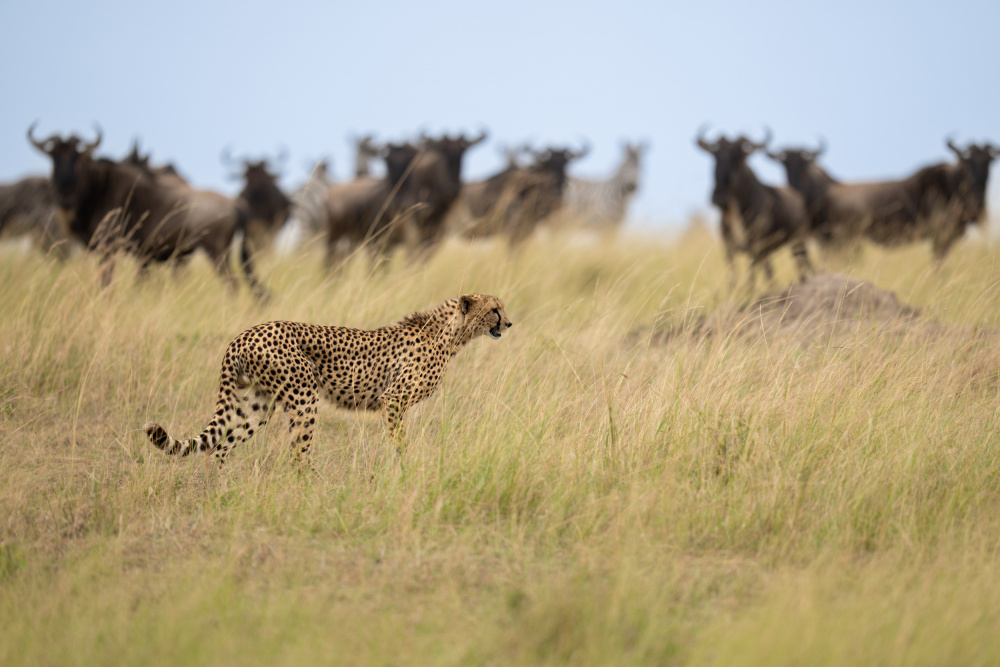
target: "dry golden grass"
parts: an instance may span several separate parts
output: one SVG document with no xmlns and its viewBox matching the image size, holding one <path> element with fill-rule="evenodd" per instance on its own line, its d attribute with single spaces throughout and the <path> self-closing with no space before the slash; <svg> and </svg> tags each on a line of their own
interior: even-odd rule
<svg viewBox="0 0 1000 667">
<path fill-rule="evenodd" d="M 873 282 L 943 325 L 955 326 L 954 336 L 887 336 L 861 322 L 850 335 L 801 343 L 779 338 L 695 334 L 699 323 L 732 303 L 720 246 L 696 230 L 678 239 L 628 238 L 601 245 L 538 238 L 512 257 L 504 244 L 449 244 L 428 263 L 412 266 L 399 257 L 371 274 L 361 260 L 325 280 L 316 254 L 265 259 L 262 271 L 277 298 L 264 308 L 244 294 L 232 298 L 201 260 L 177 276 L 157 269 L 137 285 L 127 270 L 102 294 L 94 261 L 78 258 L 63 265 L 0 247 L 0 659 L 2 665 L 141 664 L 367 664 L 527 665 L 690 664 L 996 664 L 1000 659 L 1000 402 L 1000 352 L 991 337 L 966 333 L 1000 325 L 996 246 L 966 242 L 936 271 L 924 246 L 889 252 L 869 248 L 853 260 L 828 260 L 828 268 Z M 411 415 L 402 469 L 378 419 L 321 407 L 311 473 L 297 473 L 278 427 L 238 450 L 220 473 L 199 458 L 175 460 L 152 448 L 138 427 L 151 418 L 185 438 L 202 430 L 214 405 L 219 362 L 229 340 L 252 324 L 275 318 L 376 327 L 468 290 L 504 298 L 515 326 L 501 341 L 479 340 L 455 358 L 439 392 Z M 660 344 L 653 325 L 681 332 Z M 793 277 L 790 258 L 782 258 L 778 276 Z"/>
</svg>

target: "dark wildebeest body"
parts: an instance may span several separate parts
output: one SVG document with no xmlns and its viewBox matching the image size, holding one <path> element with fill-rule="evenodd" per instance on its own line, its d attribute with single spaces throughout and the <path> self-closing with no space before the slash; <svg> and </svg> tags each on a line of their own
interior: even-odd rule
<svg viewBox="0 0 1000 667">
<path fill-rule="evenodd" d="M 81 140 L 74 136 L 64 139 L 55 135 L 41 142 L 32 137 L 33 125 L 28 132 L 28 139 L 53 161 L 52 184 L 57 204 L 57 213 L 65 223 L 69 232 L 89 249 L 95 250 L 102 256 L 102 275 L 105 285 L 110 281 L 114 254 L 121 249 L 135 255 L 142 266 L 186 256 L 200 248 L 207 252 L 222 276 L 233 286 L 237 284 L 228 262 L 230 248 L 235 232 L 246 227 L 247 213 L 243 208 L 220 195 L 160 186 L 150 171 L 131 164 L 91 158 L 102 137 L 80 149 Z M 251 288 L 260 299 L 267 295 L 254 275 L 248 251 L 244 242 L 243 251 L 244 272 Z"/>
<path fill-rule="evenodd" d="M 387 144 L 383 154 L 386 164 L 386 176 L 378 179 L 369 177 L 359 178 L 347 183 L 332 185 L 325 194 L 324 201 L 328 227 L 327 232 L 327 265 L 332 266 L 341 255 L 342 242 L 348 243 L 348 253 L 366 244 L 385 252 L 405 241 L 405 217 L 404 197 L 400 195 L 403 177 L 407 174 L 411 163 L 420 151 L 410 143 L 398 144 Z"/>
<path fill-rule="evenodd" d="M 68 253 L 70 239 L 60 226 L 56 213 L 56 201 L 49 177 L 30 176 L 9 184 L 0 184 L 0 233 L 11 236 L 18 235 L 29 235 L 45 254 L 54 250 L 58 258 L 63 259 Z"/>
<path fill-rule="evenodd" d="M 715 180 L 711 201 L 721 211 L 721 229 L 728 263 L 734 268 L 735 253 L 744 252 L 751 258 L 751 280 L 757 268 L 762 265 L 769 280 L 774 276 L 769 259 L 771 254 L 786 244 L 790 244 L 802 281 L 811 269 L 805 245 L 809 232 L 809 224 L 802 196 L 792 188 L 771 186 L 761 183 L 747 164 L 748 157 L 767 143 L 755 143 L 742 136 L 732 141 L 723 136 L 710 144 L 699 134 L 697 145 L 715 158 L 714 174 Z"/>
<path fill-rule="evenodd" d="M 814 235 L 823 244 L 837 246 L 858 238 L 889 246 L 930 239 L 935 257 L 942 259 L 956 240 L 962 236 L 969 222 L 981 218 L 990 158 L 987 153 L 973 146 L 964 160 L 962 151 L 953 148 L 959 156 L 959 164 L 940 163 L 921 168 L 905 179 L 871 182 L 843 183 L 833 178 L 815 162 L 823 150 L 790 149 L 768 154 L 784 166 L 790 184 L 804 196 Z"/>
<path fill-rule="evenodd" d="M 279 187 L 279 173 L 271 171 L 267 159 L 253 160 L 246 158 L 234 159 L 227 148 L 222 153 L 221 158 L 224 165 L 233 170 L 231 177 L 235 179 L 242 178 L 244 185 L 236 200 L 249 212 L 246 233 L 250 240 L 250 246 L 255 253 L 272 244 L 275 237 L 288 220 L 293 208 L 293 202 Z M 287 153 L 283 150 L 277 159 L 280 166 L 287 158 Z"/>
<path fill-rule="evenodd" d="M 266 160 L 259 161 L 245 161 L 243 170 L 244 186 L 238 197 L 246 205 L 249 215 L 247 230 L 254 251 L 258 251 L 272 244 L 276 235 L 286 223 L 291 213 L 293 203 L 278 185 L 278 175 L 270 171 Z"/>
<path fill-rule="evenodd" d="M 401 185 L 398 201 L 404 210 L 413 210 L 412 222 L 417 244 L 425 248 L 433 245 L 440 241 L 443 234 L 445 218 L 462 191 L 461 171 L 464 154 L 470 148 L 485 140 L 487 134 L 482 131 L 478 137 L 469 140 L 463 134 L 453 138 L 447 135 L 437 139 L 424 137 L 422 149 L 415 158 Z"/>
<path fill-rule="evenodd" d="M 463 194 L 464 203 L 473 221 L 463 234 L 470 237 L 487 236 L 501 232 L 506 233 L 511 244 L 518 244 L 530 235 L 541 221 L 551 215 L 562 206 L 567 181 L 566 168 L 571 161 L 583 157 L 588 151 L 587 147 L 577 152 L 567 149 L 550 148 L 542 152 L 534 153 L 533 163 L 524 168 L 511 163 L 501 171 L 484 181 L 466 186 L 467 192 Z"/>
<path fill-rule="evenodd" d="M 150 153 L 143 154 L 140 152 L 138 140 L 134 140 L 130 153 L 121 161 L 144 170 L 159 186 L 170 188 L 191 189 L 189 182 L 183 177 L 172 163 L 156 166 L 152 166 Z"/>
<path fill-rule="evenodd" d="M 337 230 L 338 237 L 331 244 L 335 248 L 344 243 L 354 243 L 345 239 L 353 236 L 345 221 L 353 216 L 358 207 L 364 207 L 364 202 L 370 197 L 376 196 L 379 188 L 374 185 L 381 179 L 371 177 L 370 162 L 380 157 L 381 147 L 375 144 L 373 135 L 352 138 L 355 150 L 355 178 L 351 181 L 337 184 L 331 176 L 328 163 L 324 160 L 314 165 L 309 179 L 294 195 L 295 206 L 292 216 L 299 221 L 306 236 L 315 237 L 328 234 L 331 226 Z M 337 219 L 332 221 L 331 214 Z M 330 196 L 329 209 L 327 200 Z"/>
<path fill-rule="evenodd" d="M 973 224 L 985 226 L 987 218 L 986 197 L 990 166 L 993 160 L 1000 156 L 1000 149 L 989 143 L 981 144 L 970 143 L 965 149 L 959 148 L 949 139 L 946 144 L 956 155 L 958 162 L 946 165 L 944 179 L 946 191 L 945 213 L 947 217 L 943 233 L 938 233 L 939 256 L 944 256 L 954 241 L 963 236 L 968 225 Z"/>
</svg>

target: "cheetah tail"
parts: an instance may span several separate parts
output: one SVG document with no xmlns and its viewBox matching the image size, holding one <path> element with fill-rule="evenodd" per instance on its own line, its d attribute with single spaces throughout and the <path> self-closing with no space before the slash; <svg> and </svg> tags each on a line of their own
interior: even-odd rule
<svg viewBox="0 0 1000 667">
<path fill-rule="evenodd" d="M 171 455 L 187 456 L 198 449 L 197 443 L 201 441 L 195 437 L 195 439 L 179 441 L 170 436 L 162 426 L 153 422 L 149 422 L 144 425 L 143 430 L 149 438 L 153 445 Z"/>
</svg>

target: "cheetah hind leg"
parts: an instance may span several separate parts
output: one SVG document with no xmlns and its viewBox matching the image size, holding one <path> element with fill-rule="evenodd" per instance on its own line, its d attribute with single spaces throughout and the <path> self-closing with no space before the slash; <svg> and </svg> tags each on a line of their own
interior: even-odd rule
<svg viewBox="0 0 1000 667">
<path fill-rule="evenodd" d="M 232 426 L 227 435 L 215 450 L 215 454 L 218 465 L 222 467 L 228 454 L 239 445 L 244 443 L 266 425 L 273 411 L 273 402 L 269 394 L 259 387 L 254 387 L 244 395 L 236 397 L 236 408 Z"/>
<path fill-rule="evenodd" d="M 309 464 L 309 453 L 313 441 L 318 403 L 317 392 L 309 391 L 298 397 L 285 398 L 282 402 L 282 411 L 288 418 L 288 431 L 291 437 L 291 447 L 294 457 L 300 468 Z"/>
</svg>

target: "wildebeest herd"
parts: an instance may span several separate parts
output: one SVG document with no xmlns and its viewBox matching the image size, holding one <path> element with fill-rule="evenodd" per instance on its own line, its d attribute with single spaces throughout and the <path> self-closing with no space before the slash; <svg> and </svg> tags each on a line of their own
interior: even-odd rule
<svg viewBox="0 0 1000 667">
<path fill-rule="evenodd" d="M 811 237 L 823 246 L 841 246 L 858 238 L 884 245 L 896 245 L 929 239 L 935 257 L 942 260 L 956 240 L 961 238 L 970 224 L 986 224 L 985 200 L 990 164 L 1000 153 L 994 145 L 971 143 L 962 149 L 949 139 L 946 143 L 958 162 L 931 164 L 900 180 L 844 183 L 833 178 L 816 162 L 826 149 L 787 148 L 775 151 L 770 149 L 771 132 L 759 143 L 741 135 L 731 140 L 724 136 L 708 142 L 702 129 L 695 140 L 698 147 L 712 155 L 715 161 L 715 184 L 710 201 L 720 210 L 722 238 L 730 265 L 737 253 L 745 253 L 751 260 L 751 277 L 759 266 L 771 277 L 770 255 L 785 244 L 790 244 L 802 278 L 812 268 L 806 252 L 806 241 Z M 760 150 L 784 167 L 789 186 L 777 187 L 762 184 L 747 164 L 748 157 Z"/>
<path fill-rule="evenodd" d="M 54 249 L 62 255 L 74 242 L 100 255 L 104 283 L 111 280 L 115 254 L 123 251 L 137 258 L 141 271 L 154 262 L 182 262 L 197 250 L 204 251 L 227 283 L 238 284 L 229 257 L 235 243 L 239 252 L 239 263 L 249 287 L 259 299 L 268 294 L 254 273 L 254 254 L 269 245 L 283 225 L 292 220 L 310 238 L 325 238 L 327 263 L 332 266 L 359 248 L 382 254 L 404 244 L 415 255 L 428 255 L 449 232 L 472 238 L 503 234 L 513 246 L 525 241 L 542 221 L 563 210 L 576 217 L 586 216 L 592 227 L 614 231 L 624 220 L 630 200 L 637 189 L 643 145 L 626 144 L 624 162 L 607 181 L 575 180 L 567 176 L 567 166 L 588 151 L 556 147 L 541 149 L 525 146 L 509 151 L 505 168 L 482 182 L 468 183 L 461 178 L 465 152 L 485 142 L 487 134 L 421 136 L 416 141 L 376 143 L 373 136 L 356 138 L 355 178 L 334 183 L 325 162 L 316 164 L 307 182 L 289 197 L 279 187 L 279 167 L 264 160 L 235 160 L 226 149 L 221 156 L 226 168 L 239 170 L 244 186 L 236 198 L 192 186 L 172 164 L 154 165 L 135 142 L 130 153 L 119 160 L 94 155 L 103 138 L 99 128 L 93 141 L 56 134 L 39 140 L 33 124 L 27 131 L 28 141 L 52 160 L 51 178 L 33 176 L 0 188 L 0 231 L 32 233 L 46 252 Z M 378 177 L 370 167 L 380 159 L 385 165 Z"/>
<path fill-rule="evenodd" d="M 449 233 L 468 238 L 504 236 L 512 247 L 524 242 L 544 220 L 562 219 L 609 232 L 619 228 L 639 184 L 644 144 L 625 144 L 621 163 L 611 177 L 597 182 L 569 177 L 567 167 L 588 153 L 588 147 L 506 148 L 506 165 L 493 176 L 473 183 L 462 179 L 464 154 L 486 141 L 486 133 L 418 137 L 415 141 L 377 143 L 372 135 L 355 138 L 356 159 L 353 179 L 334 182 L 326 162 L 317 162 L 307 182 L 290 196 L 279 188 L 280 166 L 264 160 L 234 160 L 227 149 L 221 154 L 226 167 L 238 172 L 245 185 L 236 198 L 192 186 L 173 165 L 153 165 L 137 144 L 120 160 L 94 156 L 102 140 L 99 128 L 92 142 L 73 135 L 36 139 L 32 124 L 26 137 L 52 161 L 51 177 L 34 176 L 0 187 L 0 231 L 34 234 L 43 250 L 63 257 L 74 242 L 100 255 L 103 281 L 110 281 L 115 253 L 126 252 L 137 258 L 141 270 L 153 262 L 180 262 L 199 249 L 205 252 L 226 282 L 238 285 L 229 257 L 235 244 L 244 278 L 258 299 L 268 294 L 254 272 L 254 255 L 268 246 L 285 224 L 292 220 L 306 237 L 325 239 L 328 266 L 362 249 L 378 254 L 406 245 L 415 256 L 427 256 Z M 860 238 L 884 245 L 930 240 L 935 257 L 942 259 L 970 225 L 984 222 L 988 169 L 1000 150 L 989 143 L 960 147 L 947 140 L 958 161 L 930 165 L 901 180 L 858 183 L 837 182 L 817 162 L 825 148 L 771 150 L 771 134 L 758 143 L 744 136 L 708 140 L 700 130 L 695 144 L 715 158 L 712 204 L 720 210 L 722 239 L 730 265 L 739 253 L 749 256 L 752 276 L 759 266 L 771 277 L 770 255 L 786 244 L 792 248 L 801 278 L 811 270 L 806 241 L 813 239 L 822 246 L 840 246 Z M 761 183 L 746 162 L 758 150 L 784 165 L 789 186 L 775 187 Z M 371 169 L 380 160 L 384 168 Z"/>
</svg>

